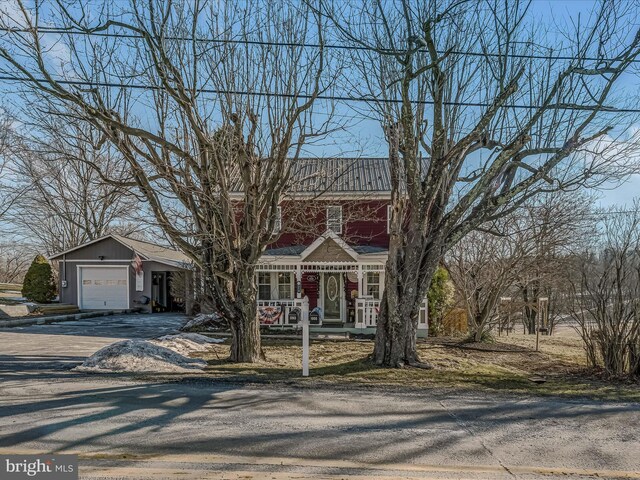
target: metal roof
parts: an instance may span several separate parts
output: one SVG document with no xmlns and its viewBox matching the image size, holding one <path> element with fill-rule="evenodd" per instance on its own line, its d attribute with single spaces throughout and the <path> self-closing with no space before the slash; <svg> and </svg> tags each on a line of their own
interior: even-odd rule
<svg viewBox="0 0 640 480">
<path fill-rule="evenodd" d="M 389 162 L 387 158 L 301 158 L 296 161 L 292 168 L 291 191 L 300 193 L 307 192 L 330 192 L 334 193 L 347 192 L 389 192 L 391 188 L 391 182 L 389 170 Z"/>
<path fill-rule="evenodd" d="M 389 167 L 389 159 L 384 157 L 346 158 L 328 158 L 300 158 L 292 162 L 290 182 L 287 191 L 296 194 L 314 194 L 331 193 L 335 194 L 348 193 L 376 193 L 388 195 L 391 191 L 391 181 Z M 241 187 L 237 172 L 231 174 L 233 192 L 240 193 Z M 422 161 L 424 172 L 429 161 L 426 159 Z"/>
</svg>

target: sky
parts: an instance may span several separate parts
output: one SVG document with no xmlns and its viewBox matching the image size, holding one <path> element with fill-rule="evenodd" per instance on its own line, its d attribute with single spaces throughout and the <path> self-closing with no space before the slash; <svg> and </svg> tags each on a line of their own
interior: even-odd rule
<svg viewBox="0 0 640 480">
<path fill-rule="evenodd" d="M 310 154 L 318 155 L 362 156 L 384 156 L 388 155 L 387 146 L 378 123 L 373 120 L 365 120 L 353 121 L 353 112 L 348 105 L 338 105 L 337 110 L 338 121 L 341 116 L 348 120 L 349 125 L 345 131 L 335 134 L 328 140 L 322 143 L 310 146 L 306 151 Z M 538 18 L 541 25 L 546 25 L 556 23 L 560 24 L 574 20 L 580 15 L 585 15 L 593 6 L 594 2 L 586 0 L 532 0 L 531 15 Z M 640 175 L 636 175 L 621 185 L 607 184 L 606 188 L 598 191 L 600 205 L 607 206 L 626 203 L 640 191 Z M 631 88 L 636 90 L 638 86 L 638 76 L 630 76 L 621 80 L 620 87 L 626 89 Z M 12 87 L 0 84 L 0 92 L 5 91 L 5 99 L 11 100 Z M 13 0 L 4 0 L 8 2 Z"/>
</svg>

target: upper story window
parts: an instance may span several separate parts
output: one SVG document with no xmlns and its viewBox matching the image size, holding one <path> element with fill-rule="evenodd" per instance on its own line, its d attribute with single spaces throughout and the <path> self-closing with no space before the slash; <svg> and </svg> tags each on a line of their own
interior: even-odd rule
<svg viewBox="0 0 640 480">
<path fill-rule="evenodd" d="M 276 234 L 280 232 L 282 228 L 282 209 L 279 205 L 276 209 L 276 216 L 274 224 L 274 234 Z"/>
<path fill-rule="evenodd" d="M 342 206 L 328 206 L 326 213 L 327 229 L 332 231 L 338 234 L 342 234 L 343 213 L 342 210 Z"/>
</svg>

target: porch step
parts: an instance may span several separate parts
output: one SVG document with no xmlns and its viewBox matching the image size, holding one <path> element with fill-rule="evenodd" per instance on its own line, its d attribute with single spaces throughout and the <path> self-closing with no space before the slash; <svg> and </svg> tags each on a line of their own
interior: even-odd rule
<svg viewBox="0 0 640 480">
<path fill-rule="evenodd" d="M 344 322 L 329 322 L 323 321 L 321 327 L 322 328 L 343 328 L 344 326 Z"/>
</svg>

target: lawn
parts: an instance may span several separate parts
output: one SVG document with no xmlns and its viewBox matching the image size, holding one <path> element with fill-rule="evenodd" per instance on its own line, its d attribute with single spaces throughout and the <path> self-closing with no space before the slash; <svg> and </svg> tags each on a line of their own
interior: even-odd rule
<svg viewBox="0 0 640 480">
<path fill-rule="evenodd" d="M 206 359 L 209 365 L 205 371 L 209 376 L 230 381 L 294 384 L 300 386 L 318 386 L 329 385 L 337 387 L 354 386 L 400 390 L 415 390 L 434 388 L 445 390 L 498 391 L 505 393 L 583 397 L 612 400 L 640 401 L 640 384 L 636 382 L 606 381 L 596 373 L 587 370 L 580 339 L 576 335 L 548 336 L 541 337 L 539 353 L 535 351 L 535 336 L 513 334 L 508 337 L 502 337 L 492 344 L 461 344 L 458 338 L 431 338 L 419 344 L 421 358 L 431 363 L 434 368 L 429 370 L 411 368 L 401 369 L 388 369 L 375 366 L 367 359 L 373 348 L 372 341 L 340 341 L 312 340 L 310 351 L 310 378 L 301 378 L 302 351 L 299 341 L 264 339 L 264 350 L 267 360 L 259 364 L 230 364 L 225 360 L 228 356 L 228 345 L 220 344 L 204 355 L 197 355 Z M 540 385 L 532 380 L 545 380 Z"/>
</svg>

